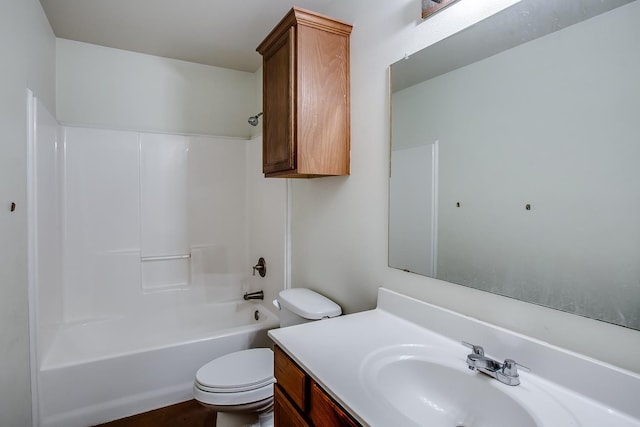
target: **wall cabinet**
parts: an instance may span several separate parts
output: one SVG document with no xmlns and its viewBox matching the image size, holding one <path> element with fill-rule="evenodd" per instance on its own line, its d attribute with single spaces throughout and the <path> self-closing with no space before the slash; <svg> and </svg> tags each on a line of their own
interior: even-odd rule
<svg viewBox="0 0 640 427">
<path fill-rule="evenodd" d="M 324 390 L 276 345 L 274 349 L 274 371 L 277 382 L 274 388 L 274 411 L 276 427 L 356 427 L 360 425 L 337 404 Z"/>
<path fill-rule="evenodd" d="M 299 8 L 293 8 L 281 21 L 258 47 L 257 50 L 263 57 L 263 171 L 266 177 L 307 178 L 349 174 L 350 136 L 350 118 L 349 41 L 351 25 Z"/>
</svg>

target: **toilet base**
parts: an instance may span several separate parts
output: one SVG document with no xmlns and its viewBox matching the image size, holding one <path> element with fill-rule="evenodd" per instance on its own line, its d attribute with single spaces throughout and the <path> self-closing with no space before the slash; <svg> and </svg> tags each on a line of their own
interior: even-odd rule
<svg viewBox="0 0 640 427">
<path fill-rule="evenodd" d="M 221 412 L 214 415 L 216 424 L 216 427 L 274 427 L 273 412 L 261 414 L 260 416 L 255 413 L 227 413 Z"/>
<path fill-rule="evenodd" d="M 274 413 L 272 408 L 270 411 L 261 413 L 259 415 L 259 427 L 274 427 Z"/>
<path fill-rule="evenodd" d="M 258 416 L 258 422 L 251 425 L 250 427 L 274 427 L 273 398 L 272 397 L 256 402 L 252 402 L 247 404 L 237 405 L 214 405 L 198 401 L 198 403 L 218 413 L 228 414 L 228 426 L 223 423 L 219 423 L 218 427 L 238 427 L 233 421 L 234 415 L 238 415 L 245 414 L 249 416 L 253 414 Z M 243 422 L 241 427 L 247 427 L 247 424 Z"/>
</svg>

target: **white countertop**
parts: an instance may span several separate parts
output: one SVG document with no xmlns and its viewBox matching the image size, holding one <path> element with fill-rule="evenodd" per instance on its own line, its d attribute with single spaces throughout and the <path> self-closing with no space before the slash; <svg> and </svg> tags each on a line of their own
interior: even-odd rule
<svg viewBox="0 0 640 427">
<path fill-rule="evenodd" d="M 560 402 L 575 418 L 574 425 L 599 427 L 621 426 L 640 427 L 640 376 L 563 350 L 471 318 L 380 288 L 377 308 L 369 311 L 269 331 L 269 336 L 355 418 L 364 425 L 379 426 L 399 425 L 397 417 L 363 379 L 363 361 L 386 348 L 400 346 L 429 347 L 455 365 L 466 367 L 466 357 L 470 351 L 459 342 L 463 340 L 482 345 L 489 356 L 510 357 L 532 368 L 532 373 L 521 372 L 521 385 L 513 387 L 500 384 L 514 393 L 525 396 L 529 387 L 542 388 Z M 548 381 L 559 372 L 563 373 L 563 381 Z"/>
</svg>

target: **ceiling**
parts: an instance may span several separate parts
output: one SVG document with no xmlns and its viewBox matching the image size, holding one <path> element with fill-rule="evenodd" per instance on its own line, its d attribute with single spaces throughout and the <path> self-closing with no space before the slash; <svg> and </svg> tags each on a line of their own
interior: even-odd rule
<svg viewBox="0 0 640 427">
<path fill-rule="evenodd" d="M 254 50 L 277 23 L 295 4 L 289 0 L 44 0 L 39 0 L 57 37 L 148 54 L 232 69 L 253 72 L 261 66 L 261 56 Z M 334 0 L 296 0 L 295 6 L 323 13 Z"/>
</svg>

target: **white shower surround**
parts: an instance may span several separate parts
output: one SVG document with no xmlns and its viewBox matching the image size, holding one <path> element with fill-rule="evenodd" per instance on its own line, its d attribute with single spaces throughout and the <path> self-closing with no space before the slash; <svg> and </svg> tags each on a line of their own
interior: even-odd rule
<svg viewBox="0 0 640 427">
<path fill-rule="evenodd" d="M 229 300 L 241 296 L 241 280 L 248 288 L 250 268 L 247 199 L 246 154 L 248 142 L 240 139 L 148 133 L 72 127 L 64 127 L 64 144 L 62 174 L 63 322 L 81 322 L 119 315 L 132 315 L 138 312 L 154 292 L 167 291 L 206 292 L 207 301 Z M 186 258 L 157 261 L 144 261 L 150 257 L 191 256 Z"/>
<path fill-rule="evenodd" d="M 34 274 L 32 300 L 34 328 L 33 351 L 35 369 L 33 387 L 36 424 L 44 426 L 88 426 L 189 399 L 195 371 L 206 362 L 227 353 L 251 347 L 269 345 L 265 330 L 278 326 L 272 307 L 241 300 L 243 292 L 264 289 L 266 301 L 274 298 L 284 286 L 286 207 L 286 182 L 262 179 L 260 141 L 223 137 L 158 134 L 59 125 L 40 103 L 34 100 L 33 200 Z M 251 277 L 251 260 L 260 256 L 267 258 L 270 272 L 266 278 Z M 143 262 L 143 256 L 171 254 L 175 251 L 188 253 L 190 258 L 168 262 Z M 142 162 L 144 148 L 152 154 L 145 159 L 157 159 L 150 176 L 143 177 Z M 157 240 L 145 238 L 144 233 L 163 233 L 163 222 L 173 225 L 175 217 L 181 228 L 168 226 L 168 238 Z M 156 216 L 153 211 L 175 203 L 189 206 Z M 164 201 L 141 197 L 141 192 L 155 185 L 155 194 Z M 176 186 L 165 191 L 176 175 Z M 254 319 L 254 311 L 260 311 L 260 321 Z M 148 228 L 158 216 L 163 220 Z"/>
</svg>

